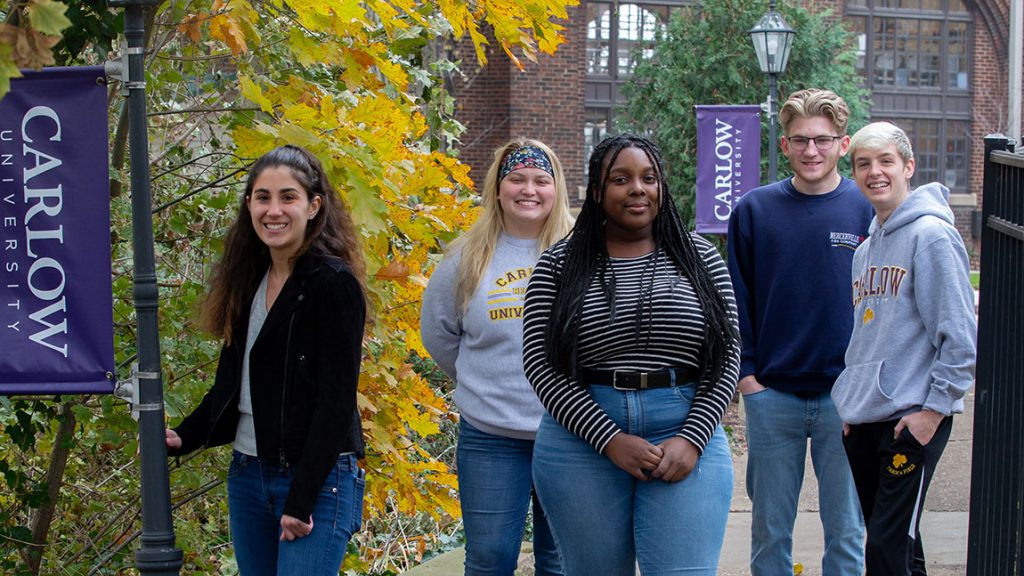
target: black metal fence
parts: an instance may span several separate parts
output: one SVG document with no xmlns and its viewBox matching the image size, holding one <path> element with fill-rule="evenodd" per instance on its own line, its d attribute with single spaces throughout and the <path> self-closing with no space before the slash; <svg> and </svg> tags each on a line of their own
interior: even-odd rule
<svg viewBox="0 0 1024 576">
<path fill-rule="evenodd" d="M 1013 143 L 1002 136 L 986 137 L 983 199 L 977 379 L 975 403 L 967 575 L 972 576 L 1024 576 L 1024 413 L 1024 155 L 1013 153 Z"/>
</svg>

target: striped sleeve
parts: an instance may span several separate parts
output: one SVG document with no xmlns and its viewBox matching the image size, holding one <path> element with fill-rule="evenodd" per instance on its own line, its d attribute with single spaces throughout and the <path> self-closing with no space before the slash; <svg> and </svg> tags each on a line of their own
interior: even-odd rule
<svg viewBox="0 0 1024 576">
<path fill-rule="evenodd" d="M 545 328 L 550 319 L 555 295 L 558 270 L 558 255 L 565 246 L 564 241 L 552 247 L 543 254 L 535 267 L 528 286 L 524 307 L 524 335 L 523 354 L 525 374 L 543 406 L 553 418 L 569 431 L 586 441 L 601 454 L 610 440 L 621 430 L 592 398 L 586 388 L 578 385 L 576 381 L 555 369 L 548 360 L 545 351 Z"/>
<path fill-rule="evenodd" d="M 702 452 L 719 424 L 727 407 L 732 400 L 736 389 L 739 371 L 740 353 L 739 343 L 734 341 L 729 348 L 729 356 L 726 360 L 721 378 L 710 386 L 700 388 L 695 398 L 688 417 L 678 435 L 690 441 Z M 726 265 L 718 252 L 710 242 L 694 234 L 694 241 L 701 252 L 712 279 L 724 297 L 728 306 L 730 319 L 738 334 L 738 318 L 734 294 Z"/>
</svg>

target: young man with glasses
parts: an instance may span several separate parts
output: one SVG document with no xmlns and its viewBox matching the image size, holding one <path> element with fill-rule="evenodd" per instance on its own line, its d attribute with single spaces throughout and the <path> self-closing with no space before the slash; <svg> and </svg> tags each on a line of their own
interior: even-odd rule
<svg viewBox="0 0 1024 576">
<path fill-rule="evenodd" d="M 738 305 L 742 342 L 739 388 L 744 400 L 748 441 L 747 490 L 753 504 L 751 563 L 751 576 L 776 576 L 793 572 L 792 538 L 808 443 L 819 488 L 819 511 L 824 531 L 823 576 L 844 576 L 863 573 L 863 523 L 857 495 L 842 444 L 842 425 L 830 396 L 831 387 L 844 367 L 844 355 L 853 324 L 849 282 L 854 251 L 866 236 L 873 211 L 852 180 L 841 177 L 836 166 L 851 142 L 846 130 L 850 111 L 844 100 L 831 91 L 810 89 L 793 93 L 778 112 L 783 135 L 780 146 L 793 171 L 793 177 L 750 190 L 736 205 L 729 224 L 728 263 Z"/>
</svg>

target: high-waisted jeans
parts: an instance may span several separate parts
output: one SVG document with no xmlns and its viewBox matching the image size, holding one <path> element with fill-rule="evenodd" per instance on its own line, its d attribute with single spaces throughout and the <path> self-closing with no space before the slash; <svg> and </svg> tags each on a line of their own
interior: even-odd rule
<svg viewBox="0 0 1024 576">
<path fill-rule="evenodd" d="M 723 429 L 719 425 L 692 472 L 684 480 L 670 484 L 659 480 L 639 481 L 545 414 L 535 441 L 533 467 L 535 487 L 549 520 L 567 576 L 635 576 L 637 564 L 644 576 L 690 575 L 715 576 L 722 547 L 733 487 L 732 459 Z M 624 432 L 640 436 L 657 445 L 678 433 L 687 417 L 695 394 L 694 384 L 626 392 L 607 386 L 591 386 L 593 398 Z"/>
</svg>

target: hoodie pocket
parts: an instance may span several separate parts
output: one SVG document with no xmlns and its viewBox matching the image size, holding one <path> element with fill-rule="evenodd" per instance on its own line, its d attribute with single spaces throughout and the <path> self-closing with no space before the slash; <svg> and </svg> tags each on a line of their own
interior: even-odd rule
<svg viewBox="0 0 1024 576">
<path fill-rule="evenodd" d="M 831 395 L 837 410 L 843 422 L 850 424 L 858 424 L 881 421 L 891 416 L 896 410 L 891 398 L 881 387 L 880 376 L 884 361 L 878 361 L 849 366 L 843 371 L 833 386 Z"/>
</svg>

